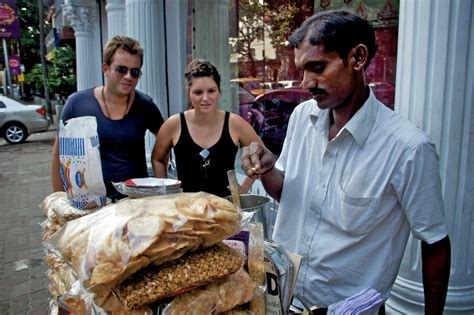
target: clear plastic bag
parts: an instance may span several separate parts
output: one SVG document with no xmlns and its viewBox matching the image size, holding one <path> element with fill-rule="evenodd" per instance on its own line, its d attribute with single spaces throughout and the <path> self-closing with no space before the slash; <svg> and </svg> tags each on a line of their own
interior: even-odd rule
<svg viewBox="0 0 474 315">
<path fill-rule="evenodd" d="M 159 301 L 171 296 L 181 295 L 198 287 L 217 281 L 230 275 L 236 272 L 242 267 L 243 259 L 242 255 L 222 243 L 218 243 L 211 247 L 189 253 L 176 260 L 165 263 L 159 266 L 152 265 L 139 271 L 130 278 L 126 280 L 113 289 L 114 293 L 121 302 L 126 308 L 131 310 L 156 301 Z"/>
<path fill-rule="evenodd" d="M 48 218 L 40 224 L 43 229 L 43 240 L 47 240 L 60 230 L 65 223 L 67 222 L 94 212 L 101 208 L 85 209 L 78 209 L 72 206 L 65 192 L 54 192 L 44 198 L 40 205 L 40 207 Z"/>
<path fill-rule="evenodd" d="M 242 267 L 240 270 L 224 279 L 193 290 L 189 292 L 179 296 L 174 299 L 165 307 L 161 313 L 163 315 L 197 314 L 217 314 L 231 310 L 235 307 L 249 302 L 259 296 L 263 296 L 263 290 L 253 281 L 245 270 Z"/>
<path fill-rule="evenodd" d="M 202 248 L 208 247 L 240 231 L 241 214 L 229 201 L 213 195 L 201 192 L 199 193 L 185 193 L 134 199 L 124 199 L 115 204 L 105 206 L 101 210 L 68 222 L 59 233 L 49 240 L 51 246 L 55 247 L 65 260 L 70 264 L 84 288 L 96 294 L 96 301 L 100 307 L 109 297 L 108 294 L 112 288 L 139 270 L 152 263 L 158 265 L 171 260 L 177 259 L 186 253 Z"/>
</svg>

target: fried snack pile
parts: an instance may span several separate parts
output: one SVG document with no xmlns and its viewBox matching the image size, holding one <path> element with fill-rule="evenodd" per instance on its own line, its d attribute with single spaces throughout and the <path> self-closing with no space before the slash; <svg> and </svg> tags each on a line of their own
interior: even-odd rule
<svg viewBox="0 0 474 315">
<path fill-rule="evenodd" d="M 123 200 L 93 211 L 76 209 L 71 206 L 64 193 L 54 193 L 46 197 L 41 206 L 55 230 L 45 227 L 45 238 L 46 260 L 49 267 L 50 292 L 56 303 L 65 309 L 79 315 L 98 311 L 113 315 L 123 314 L 152 315 L 150 304 L 161 301 L 160 307 L 168 308 L 167 314 L 202 314 L 206 308 L 211 313 L 229 312 L 237 306 L 254 300 L 264 294 L 254 267 L 255 251 L 250 249 L 249 274 L 242 268 L 244 256 L 221 242 L 241 230 L 241 214 L 229 200 L 201 192 L 197 193 L 184 193 Z M 169 297 L 175 297 L 169 305 Z M 256 311 L 255 307 L 250 307 L 251 312 Z M 241 311 L 248 309 L 248 304 Z"/>
<path fill-rule="evenodd" d="M 48 279 L 50 279 L 49 290 L 53 297 L 56 298 L 66 293 L 70 290 L 71 286 L 77 279 L 74 274 L 74 273 L 63 259 L 53 253 L 48 253 L 45 258 L 45 260 L 49 268 L 47 272 Z"/>
<path fill-rule="evenodd" d="M 68 309 L 72 311 L 76 314 L 85 314 L 85 304 L 81 297 L 68 295 L 68 293 L 71 289 L 72 285 L 78 280 L 69 266 L 63 259 L 52 252 L 49 252 L 46 256 L 46 262 L 49 268 L 47 272 L 47 276 L 50 282 L 48 288 L 54 300 L 62 298 L 64 304 L 67 304 Z"/>
<path fill-rule="evenodd" d="M 168 261 L 180 258 L 185 253 L 210 246 L 236 233 L 240 227 L 240 214 L 230 201 L 210 194 L 201 192 L 149 197 L 137 199 L 126 199 L 102 208 L 101 210 L 69 222 L 65 225 L 56 247 L 65 260 L 69 262 L 84 287 L 98 293 L 117 285 L 137 271 L 152 263 L 158 265 Z"/>
<path fill-rule="evenodd" d="M 209 284 L 186 293 L 175 298 L 164 310 L 163 315 L 198 314 L 217 314 L 231 310 L 236 306 L 249 302 L 255 295 L 257 287 L 256 283 L 251 280 L 247 272 L 242 267 L 241 269 L 223 280 Z"/>
<path fill-rule="evenodd" d="M 222 243 L 212 246 L 212 247 L 190 253 L 174 261 L 167 262 L 159 266 L 152 265 L 138 272 L 115 288 L 114 290 L 120 302 L 129 310 L 160 300 L 166 297 L 178 295 L 198 287 L 225 277 L 236 272 L 241 268 L 243 261 L 242 256 Z"/>
<path fill-rule="evenodd" d="M 263 242 L 264 238 L 263 233 L 263 228 L 262 224 L 258 223 L 259 224 L 250 224 L 249 226 L 251 241 L 251 245 L 249 249 L 249 259 L 248 264 L 249 274 L 251 278 L 255 282 L 260 285 L 265 285 L 266 281 L 265 277 L 266 277 L 265 269 L 263 261 L 264 259 L 264 246 Z M 266 314 L 265 298 L 264 295 L 260 295 L 251 301 L 250 306 L 253 315 L 262 315 Z"/>
<path fill-rule="evenodd" d="M 89 214 L 98 210 L 100 208 L 81 210 L 73 207 L 67 197 L 66 192 L 54 192 L 49 195 L 41 202 L 40 207 L 47 218 L 43 224 L 44 231 L 43 236 L 43 240 L 46 240 L 56 233 L 67 222 Z"/>
</svg>

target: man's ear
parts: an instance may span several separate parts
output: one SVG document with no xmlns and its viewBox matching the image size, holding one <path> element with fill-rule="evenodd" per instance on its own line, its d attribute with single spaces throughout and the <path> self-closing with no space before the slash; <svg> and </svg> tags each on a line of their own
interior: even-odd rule
<svg viewBox="0 0 474 315">
<path fill-rule="evenodd" d="M 363 44 L 359 44 L 351 49 L 349 55 L 351 66 L 357 71 L 364 69 L 365 64 L 367 63 L 368 51 L 367 47 Z"/>
<path fill-rule="evenodd" d="M 102 70 L 105 75 L 107 68 L 107 66 L 104 62 L 102 65 Z"/>
</svg>

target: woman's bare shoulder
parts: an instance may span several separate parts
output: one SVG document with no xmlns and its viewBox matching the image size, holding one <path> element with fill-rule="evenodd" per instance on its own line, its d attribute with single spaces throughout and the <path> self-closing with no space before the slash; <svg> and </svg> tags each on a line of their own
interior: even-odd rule
<svg viewBox="0 0 474 315">
<path fill-rule="evenodd" d="M 167 134 L 172 134 L 179 130 L 181 125 L 180 120 L 180 116 L 179 114 L 175 114 L 166 119 L 160 130 L 161 131 Z"/>
<path fill-rule="evenodd" d="M 169 118 L 164 122 L 170 126 L 179 126 L 180 124 L 180 112 L 169 117 Z"/>
<path fill-rule="evenodd" d="M 231 124 L 237 125 L 239 126 L 243 124 L 248 124 L 248 122 L 244 120 L 241 116 L 234 113 L 230 112 L 229 120 Z"/>
<path fill-rule="evenodd" d="M 253 128 L 247 121 L 237 114 L 231 113 L 229 120 L 229 127 L 231 135 L 235 143 L 239 143 L 244 146 L 249 145 L 253 141 L 261 142 L 261 140 L 258 136 Z"/>
</svg>

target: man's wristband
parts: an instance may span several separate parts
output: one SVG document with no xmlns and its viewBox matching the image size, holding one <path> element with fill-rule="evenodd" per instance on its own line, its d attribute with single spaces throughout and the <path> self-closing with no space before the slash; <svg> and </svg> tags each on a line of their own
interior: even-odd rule
<svg viewBox="0 0 474 315">
<path fill-rule="evenodd" d="M 275 168 L 275 164 L 273 164 L 271 168 L 270 168 L 264 172 L 259 174 L 259 176 L 265 175 L 266 174 L 270 172 Z"/>
</svg>

